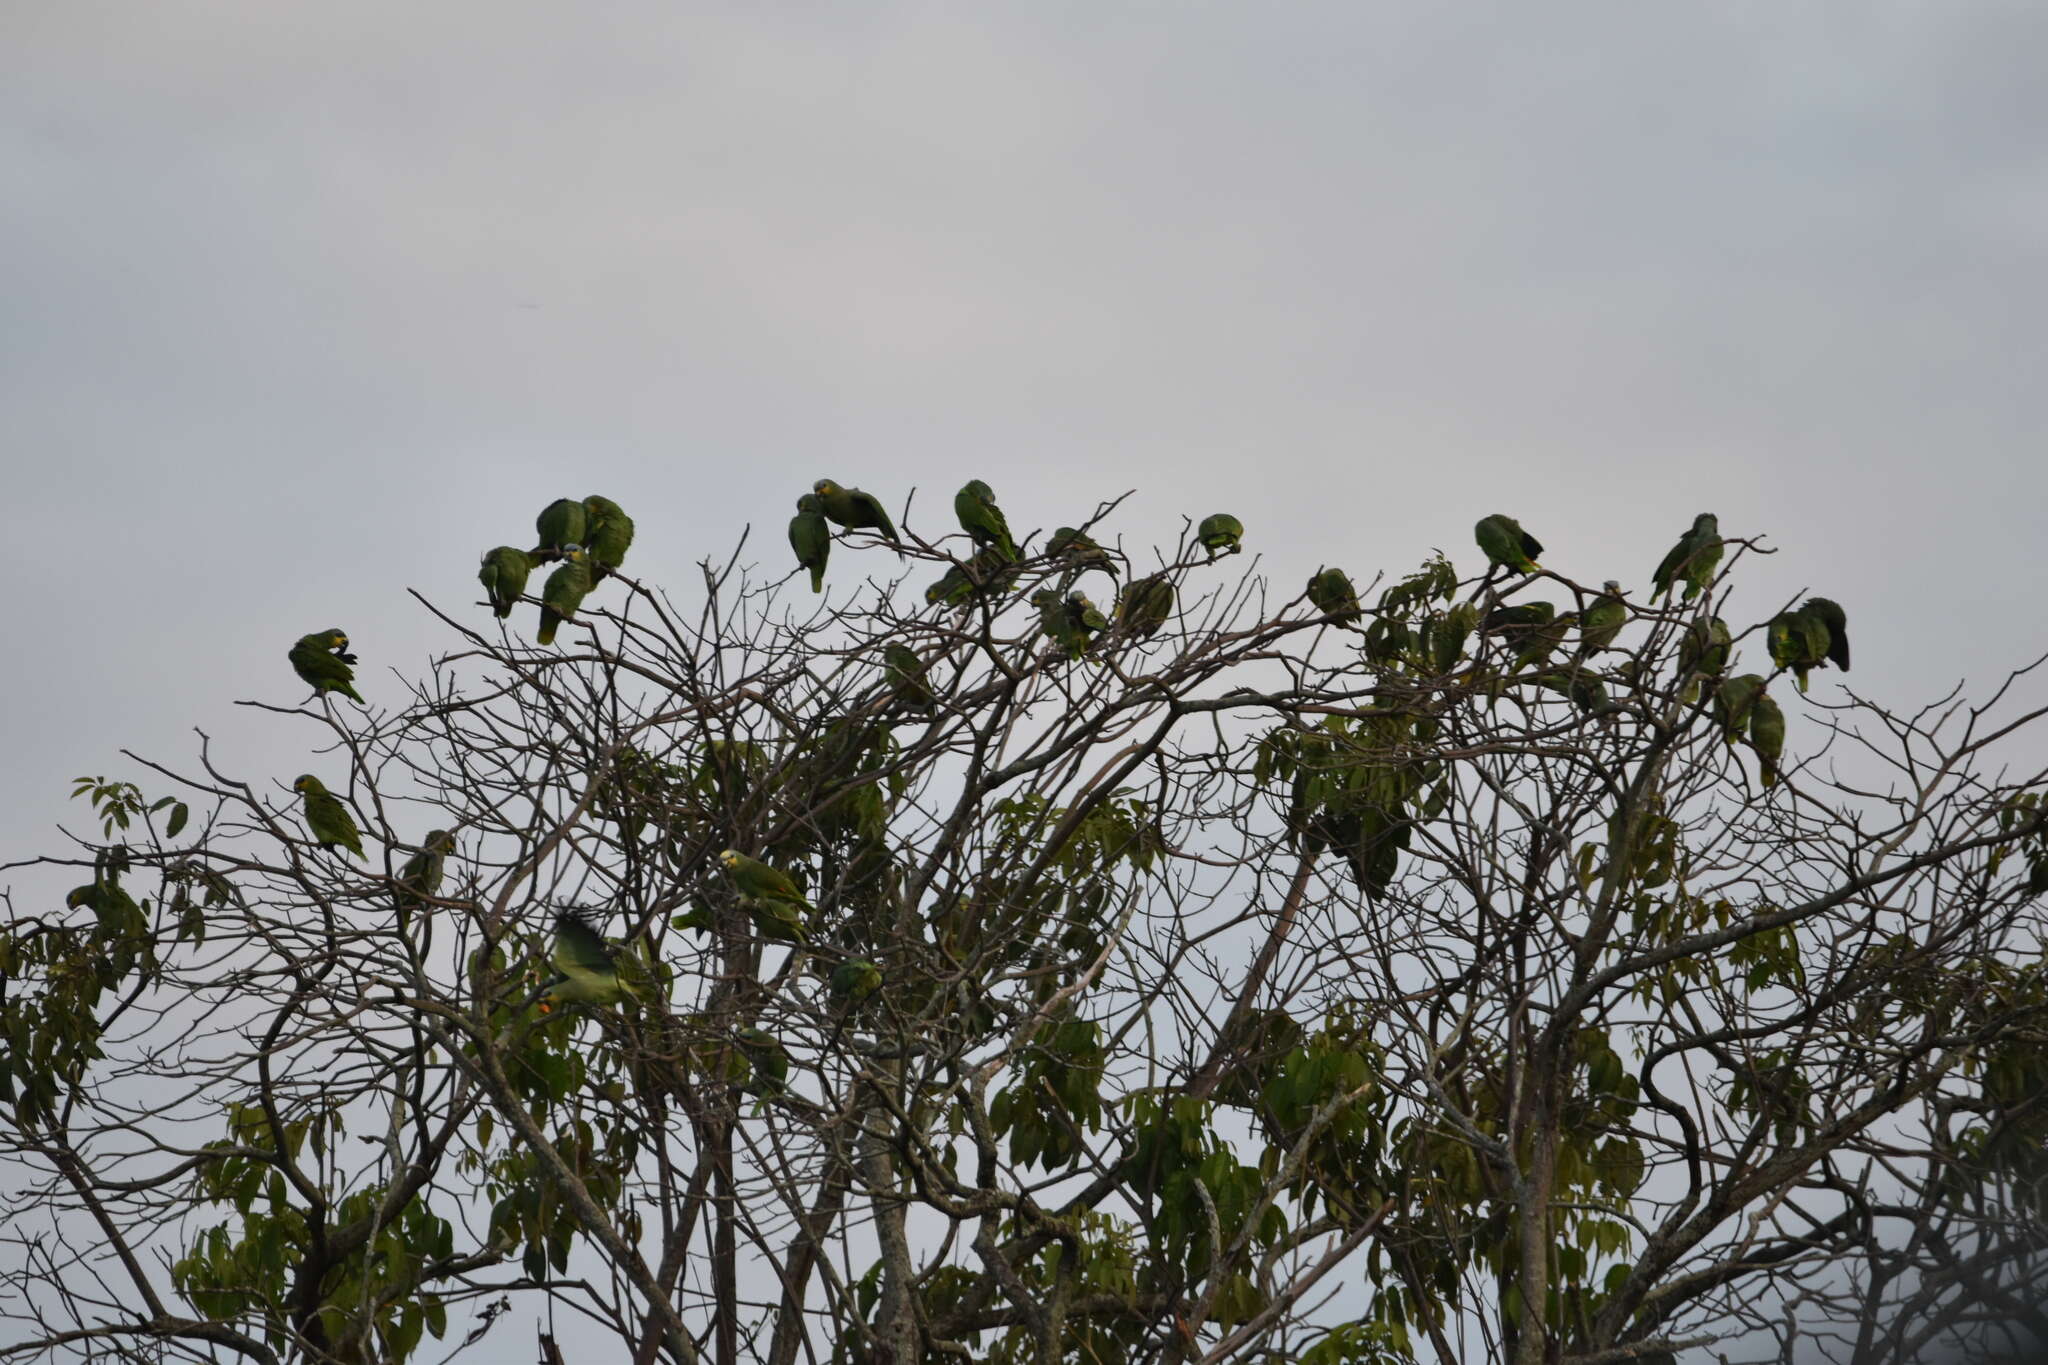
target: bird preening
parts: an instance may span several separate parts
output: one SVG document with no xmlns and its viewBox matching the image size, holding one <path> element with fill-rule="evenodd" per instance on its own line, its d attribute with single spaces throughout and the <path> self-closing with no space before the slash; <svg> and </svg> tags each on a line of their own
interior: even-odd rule
<svg viewBox="0 0 2048 1365">
<path fill-rule="evenodd" d="M 353 686 L 355 655 L 348 652 L 349 637 L 337 627 L 304 635 L 289 649 L 288 658 L 297 675 L 315 689 L 316 693 L 336 692 L 362 704 L 363 699 Z"/>
</svg>

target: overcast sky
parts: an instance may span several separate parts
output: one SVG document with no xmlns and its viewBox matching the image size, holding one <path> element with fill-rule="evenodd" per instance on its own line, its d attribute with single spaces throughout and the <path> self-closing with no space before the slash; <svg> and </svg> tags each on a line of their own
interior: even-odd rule
<svg viewBox="0 0 2048 1365">
<path fill-rule="evenodd" d="M 527 537 L 534 511 L 556 495 L 610 494 L 639 519 L 635 575 L 681 587 L 748 522 L 776 573 L 792 499 L 823 474 L 916 504 L 935 533 L 960 481 L 989 479 L 1019 528 L 1078 520 L 1100 499 L 1139 490 L 1119 526 L 1132 549 L 1216 509 L 1235 510 L 1288 593 L 1320 562 L 1401 573 L 1436 545 L 1472 564 L 1471 522 L 1496 509 L 1520 515 L 1564 573 L 1635 587 L 1698 510 L 1781 548 L 1745 578 L 1748 620 L 1808 586 L 1849 608 L 1859 690 L 1901 706 L 1996 677 L 2040 650 L 2048 398 L 2048 8 L 2037 3 L 1397 4 L 784 4 L 7 0 L 0 8 L 0 448 L 6 462 L 7 738 L 0 861 L 48 850 L 74 773 L 133 775 L 120 746 L 186 765 L 200 725 L 230 772 L 286 780 L 306 767 L 302 727 L 230 706 L 233 698 L 302 699 L 283 652 L 298 634 L 336 624 L 353 634 L 373 701 L 444 641 L 404 589 L 469 604 L 478 551 Z"/>
<path fill-rule="evenodd" d="M 988 478 L 1020 527 L 1056 525 L 1131 487 L 1128 545 L 1226 507 L 1290 592 L 1320 561 L 1399 572 L 1435 545 L 1471 561 L 1470 523 L 1494 509 L 1518 513 L 1564 572 L 1636 585 L 1699 509 L 1783 549 L 1750 576 L 1756 613 L 1809 584 L 1849 607 L 1860 688 L 1900 704 L 2000 672 L 2040 648 L 2048 217 L 2048 7 L 1906 4 L 757 5 L 15 0 L 0 12 L 0 395 L 7 468 L 8 776 L 0 795 L 0 860 L 45 848 L 72 774 L 122 771 L 117 746 L 184 761 L 204 725 L 232 770 L 287 779 L 304 767 L 299 731 L 228 703 L 301 698 L 282 653 L 296 635 L 334 623 L 354 634 L 373 698 L 397 699 L 384 669 L 414 671 L 441 639 L 404 588 L 467 604 L 480 549 L 525 535 L 550 497 L 606 492 L 638 517 L 637 574 L 681 586 L 749 520 L 777 572 L 792 498 L 822 474 L 917 504 L 935 532 L 960 481 Z"/>
</svg>

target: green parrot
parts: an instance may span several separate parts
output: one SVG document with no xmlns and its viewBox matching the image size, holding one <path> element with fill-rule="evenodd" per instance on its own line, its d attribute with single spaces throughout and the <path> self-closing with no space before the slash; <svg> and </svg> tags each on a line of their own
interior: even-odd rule
<svg viewBox="0 0 2048 1365">
<path fill-rule="evenodd" d="M 433 830 L 426 835 L 420 848 L 402 867 L 398 879 L 400 889 L 397 895 L 397 906 L 402 915 L 429 908 L 427 901 L 438 894 L 443 880 L 446 857 L 453 850 L 455 841 L 452 834 L 445 830 Z"/>
<path fill-rule="evenodd" d="M 485 553 L 478 576 L 498 619 L 508 618 L 524 591 L 535 562 L 527 553 L 511 546 L 499 546 Z"/>
<path fill-rule="evenodd" d="M 752 1080 L 744 1088 L 750 1093 L 764 1097 L 785 1092 L 789 1066 L 788 1054 L 780 1041 L 771 1034 L 755 1026 L 744 1026 L 735 1031 L 741 1053 L 748 1061 L 753 1073 Z"/>
<path fill-rule="evenodd" d="M 602 1006 L 615 1004 L 627 996 L 639 998 L 631 983 L 620 977 L 614 950 L 585 918 L 573 911 L 558 911 L 555 918 L 556 931 L 550 957 L 553 965 L 562 977 L 548 988 L 549 1000 L 587 1003 Z"/>
<path fill-rule="evenodd" d="M 1354 584 L 1341 569 L 1331 567 L 1323 569 L 1309 580 L 1306 592 L 1310 601 L 1318 610 L 1338 624 L 1347 624 L 1357 621 L 1363 613 Z"/>
<path fill-rule="evenodd" d="M 358 828 L 341 800 L 329 792 L 314 775 L 306 774 L 295 780 L 293 789 L 303 794 L 304 816 L 307 826 L 321 847 L 339 846 L 348 849 L 358 858 L 365 857 Z"/>
<path fill-rule="evenodd" d="M 1040 589 L 1032 595 L 1032 604 L 1038 608 L 1044 634 L 1067 652 L 1070 658 L 1079 659 L 1089 648 L 1095 634 L 1107 629 L 1107 621 L 1085 595 L 1077 591 L 1063 597 L 1054 589 Z"/>
<path fill-rule="evenodd" d="M 830 978 L 830 990 L 834 999 L 843 1003 L 859 1002 L 874 994 L 883 985 L 883 972 L 875 962 L 862 959 L 850 959 L 835 969 Z"/>
<path fill-rule="evenodd" d="M 1077 575 L 1090 569 L 1097 569 L 1115 578 L 1116 570 L 1112 556 L 1090 536 L 1074 527 L 1060 527 L 1055 530 L 1047 543 L 1044 553 L 1064 568 L 1066 572 Z"/>
<path fill-rule="evenodd" d="M 1758 674 L 1744 674 L 1724 680 L 1714 694 L 1714 713 L 1728 745 L 1732 748 L 1748 733 L 1756 700 L 1765 693 L 1766 680 Z"/>
<path fill-rule="evenodd" d="M 593 575 L 587 556 L 580 546 L 571 543 L 563 548 L 563 562 L 549 577 L 542 593 L 541 624 L 536 639 L 542 645 L 552 645 L 561 621 L 573 618 L 583 599 L 594 587 Z"/>
<path fill-rule="evenodd" d="M 1783 753 L 1785 734 L 1785 720 L 1781 707 L 1766 694 L 1760 691 L 1752 704 L 1750 723 L 1751 743 L 1759 758 L 1762 783 L 1767 788 L 1775 785 L 1779 775 L 1779 762 Z"/>
<path fill-rule="evenodd" d="M 1118 622 L 1135 639 L 1149 639 L 1160 630 L 1175 611 L 1175 591 L 1172 583 L 1161 573 L 1130 582 L 1120 595 L 1115 609 Z"/>
<path fill-rule="evenodd" d="M 1226 513 L 1217 513 L 1205 518 L 1197 527 L 1198 542 L 1211 553 L 1212 557 L 1225 553 L 1240 553 L 1243 527 L 1238 519 Z"/>
<path fill-rule="evenodd" d="M 1597 675 L 1576 668 L 1568 673 L 1547 673 L 1536 678 L 1537 684 L 1566 696 L 1583 711 L 1595 716 L 1611 708 L 1612 704 L 1604 683 Z"/>
<path fill-rule="evenodd" d="M 888 677 L 896 697 L 913 709 L 930 712 L 937 699 L 925 678 L 928 665 L 908 646 L 895 642 L 885 645 L 883 653 Z"/>
<path fill-rule="evenodd" d="M 728 869 L 743 905 L 750 913 L 764 937 L 797 942 L 806 941 L 805 917 L 815 911 L 788 873 L 728 848 L 719 855 L 720 862 Z"/>
<path fill-rule="evenodd" d="M 886 510 L 876 497 L 861 490 L 846 488 L 829 479 L 820 479 L 814 485 L 814 493 L 819 497 L 824 515 L 833 522 L 847 529 L 872 529 L 901 551 L 901 543 Z"/>
<path fill-rule="evenodd" d="M 1732 658 L 1732 635 L 1726 623 L 1719 616 L 1692 621 L 1678 644 L 1677 661 L 1679 678 L 1686 683 L 1681 697 L 1688 705 L 1698 700 L 1700 683 L 1694 674 L 1717 678 L 1725 672 Z"/>
<path fill-rule="evenodd" d="M 1624 601 L 1621 584 L 1613 579 L 1603 583 L 1603 592 L 1585 609 L 1580 619 L 1580 640 L 1576 657 L 1582 660 L 1608 648 L 1631 617 Z"/>
<path fill-rule="evenodd" d="M 1559 617 L 1553 604 L 1545 601 L 1497 607 L 1481 618 L 1480 627 L 1484 633 L 1497 635 L 1517 654 L 1510 671 L 1519 672 L 1532 664 L 1546 660 L 1562 642 L 1576 618 L 1571 612 Z"/>
<path fill-rule="evenodd" d="M 586 532 L 581 542 L 593 566 L 593 582 L 598 582 L 621 566 L 634 537 L 634 522 L 614 501 L 592 494 L 583 503 L 586 513 Z"/>
<path fill-rule="evenodd" d="M 926 589 L 925 598 L 927 604 L 965 605 L 974 594 L 976 584 L 963 566 L 956 565 Z"/>
<path fill-rule="evenodd" d="M 67 895 L 65 904 L 69 909 L 88 908 L 94 912 L 100 932 L 112 938 L 147 933 L 147 918 L 135 900 L 113 880 L 99 880 L 76 888 Z"/>
<path fill-rule="evenodd" d="M 1826 660 L 1845 673 L 1850 669 L 1850 655 L 1845 613 L 1839 604 L 1827 598 L 1811 597 L 1801 606 L 1801 612 L 1820 621 L 1829 631 L 1829 643 L 1825 653 Z"/>
<path fill-rule="evenodd" d="M 1718 534 L 1718 522 L 1715 514 L 1704 513 L 1697 516 L 1690 530 L 1684 534 L 1660 562 L 1653 574 L 1652 601 L 1668 595 L 1678 581 L 1688 584 L 1683 600 L 1693 601 L 1711 580 L 1723 556 L 1724 546 Z"/>
<path fill-rule="evenodd" d="M 956 494 L 954 505 L 959 524 L 977 546 L 996 551 L 1006 562 L 1018 559 L 1018 549 L 1013 539 L 1005 516 L 997 504 L 992 490 L 987 483 L 977 479 L 967 483 Z"/>
<path fill-rule="evenodd" d="M 1546 600 L 1516 605 L 1495 607 L 1480 620 L 1480 628 L 1484 633 L 1498 634 L 1512 644 L 1527 638 L 1530 633 L 1554 622 L 1556 618 L 1556 607 Z"/>
<path fill-rule="evenodd" d="M 809 571 L 813 593 L 821 592 L 831 545 L 831 532 L 822 510 L 822 501 L 817 494 L 805 494 L 797 500 L 797 514 L 789 521 L 788 538 L 801 568 Z"/>
<path fill-rule="evenodd" d="M 924 598 L 928 604 L 967 605 L 973 598 L 1005 591 L 1016 581 L 1019 571 L 1000 558 L 1000 554 L 992 548 L 977 555 L 964 565 L 955 565 L 941 578 L 927 588 Z"/>
<path fill-rule="evenodd" d="M 363 699 L 352 686 L 354 655 L 347 652 L 348 638 L 344 631 L 335 628 L 302 636 L 287 654 L 295 672 L 317 692 L 337 692 L 363 704 Z"/>
<path fill-rule="evenodd" d="M 536 564 L 553 562 L 564 558 L 567 547 L 584 545 L 588 524 L 588 510 L 583 503 L 565 498 L 556 500 L 541 512 L 536 520 L 538 546 L 529 554 Z"/>
<path fill-rule="evenodd" d="M 1504 514 L 1494 514 L 1481 519 L 1475 526 L 1475 540 L 1491 565 L 1526 574 L 1538 571 L 1540 567 L 1535 558 L 1543 552 L 1542 544 L 1525 531 L 1515 519 Z"/>
<path fill-rule="evenodd" d="M 1834 651 L 1832 633 L 1825 618 L 1803 606 L 1799 611 L 1780 613 L 1767 625 L 1767 643 L 1770 656 L 1775 664 L 1794 671 L 1799 691 L 1807 692 L 1810 671 L 1825 664 Z"/>
</svg>

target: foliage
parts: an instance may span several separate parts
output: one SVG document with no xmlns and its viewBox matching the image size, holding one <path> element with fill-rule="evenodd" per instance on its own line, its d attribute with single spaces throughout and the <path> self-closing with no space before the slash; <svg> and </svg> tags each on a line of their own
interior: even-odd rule
<svg viewBox="0 0 2048 1365">
<path fill-rule="evenodd" d="M 399 705 L 282 707 L 364 835 L 363 863 L 319 847 L 284 781 L 146 764 L 146 781 L 78 778 L 97 830 L 41 864 L 79 870 L 68 898 L 14 904 L 0 936 L 0 1160 L 8 1169 L 9 1307 L 30 1350 L 54 1358 L 394 1361 L 483 1353 L 508 1301 L 575 1313 L 637 1361 L 930 1362 L 1657 1360 L 1710 1340 L 1790 1356 L 1793 1332 L 1844 1332 L 1891 1360 L 2039 1294 L 2048 1143 L 2048 810 L 2041 775 L 2013 777 L 2036 713 L 1957 705 L 1906 714 L 1796 683 L 1828 653 L 1731 614 L 1729 586 L 1754 545 L 1702 518 L 1662 603 L 1641 592 L 1577 634 L 1602 592 L 1565 575 L 1570 546 L 1461 571 L 1441 553 L 1396 580 L 1268 612 L 1259 578 L 1192 533 L 1157 557 L 1170 617 L 1051 641 L 1030 598 L 1132 562 L 1099 546 L 1107 507 L 1051 552 L 923 538 L 860 504 L 830 572 L 867 562 L 899 576 L 825 594 L 711 565 L 691 605 L 613 572 L 561 623 L 564 649 L 533 648 L 480 609 Z M 594 926 L 631 993 L 609 1005 L 551 995 L 553 916 L 573 908 Z M 806 903 L 801 935 L 748 898 L 720 858 L 729 849 L 785 874 Z M 437 888 L 403 880 L 427 829 L 454 831 Z"/>
</svg>

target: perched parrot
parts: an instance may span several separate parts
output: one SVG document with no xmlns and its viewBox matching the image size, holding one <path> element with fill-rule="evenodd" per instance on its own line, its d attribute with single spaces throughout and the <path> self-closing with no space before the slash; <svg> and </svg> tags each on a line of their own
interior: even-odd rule
<svg viewBox="0 0 2048 1365">
<path fill-rule="evenodd" d="M 1576 618 L 1571 612 L 1559 618 L 1553 605 L 1545 600 L 1511 606 L 1495 607 L 1480 620 L 1480 627 L 1483 632 L 1497 635 L 1517 653 L 1511 671 L 1519 672 L 1532 664 L 1546 660 L 1562 642 Z"/>
<path fill-rule="evenodd" d="M 627 996 L 638 997 L 632 985 L 620 976 L 614 950 L 585 918 L 573 911 L 558 911 L 555 918 L 555 931 L 550 960 L 562 977 L 548 989 L 548 999 L 611 1006 Z"/>
<path fill-rule="evenodd" d="M 1598 676 L 1583 670 L 1575 669 L 1568 673 L 1548 673 L 1536 678 L 1537 684 L 1566 696 L 1583 711 L 1596 716 L 1611 708 L 1612 704 L 1603 681 Z"/>
<path fill-rule="evenodd" d="M 443 880 L 446 857 L 454 848 L 454 836 L 447 830 L 433 830 L 426 835 L 420 849 L 402 867 L 398 879 L 401 888 L 397 895 L 397 905 L 401 915 L 428 908 L 427 901 L 438 894 Z"/>
<path fill-rule="evenodd" d="M 594 587 L 593 575 L 587 556 L 580 546 L 571 544 L 564 547 L 562 564 L 550 575 L 542 594 L 541 623 L 536 639 L 541 645 L 552 645 L 561 621 L 573 618 L 583 599 Z"/>
<path fill-rule="evenodd" d="M 1175 611 L 1175 591 L 1171 582 L 1161 573 L 1130 582 L 1120 595 L 1115 609 L 1117 620 L 1134 639 L 1148 639 L 1157 633 Z"/>
<path fill-rule="evenodd" d="M 935 705 L 936 699 L 925 677 L 928 665 L 908 646 L 895 642 L 885 645 L 883 653 L 888 677 L 897 698 L 913 709 L 928 711 Z"/>
<path fill-rule="evenodd" d="M 974 594 L 975 584 L 963 566 L 955 565 L 940 579 L 929 585 L 925 592 L 926 604 L 965 605 Z"/>
<path fill-rule="evenodd" d="M 881 968 L 873 962 L 862 959 L 850 959 L 835 969 L 830 978 L 830 990 L 834 999 L 841 1002 L 858 1002 L 874 994 L 883 985 L 883 974 Z"/>
<path fill-rule="evenodd" d="M 1652 601 L 1668 595 L 1677 582 L 1683 581 L 1688 585 L 1683 600 L 1693 601 L 1710 581 L 1723 556 L 1724 547 L 1718 533 L 1718 518 L 1709 512 L 1697 516 L 1690 530 L 1684 534 L 1660 562 L 1653 574 Z"/>
<path fill-rule="evenodd" d="M 1357 621 L 1363 613 L 1354 584 L 1341 569 L 1331 567 L 1323 569 L 1309 580 L 1307 590 L 1308 599 L 1318 610 L 1338 624 L 1346 624 Z"/>
<path fill-rule="evenodd" d="M 1518 573 L 1532 573 L 1541 569 L 1535 558 L 1543 552 L 1542 544 L 1525 531 L 1515 519 L 1504 514 L 1494 514 L 1481 519 L 1475 526 L 1475 538 L 1478 546 L 1487 557 L 1490 565 L 1503 567 Z"/>
<path fill-rule="evenodd" d="M 954 505 L 959 524 L 977 546 L 996 551 L 1006 562 L 1018 559 L 1018 550 L 1004 516 L 988 484 L 978 479 L 967 483 L 956 494 Z"/>
<path fill-rule="evenodd" d="M 88 908 L 94 912 L 100 931 L 109 936 L 122 936 L 147 932 L 147 920 L 140 907 L 129 894 L 114 881 L 100 880 L 74 888 L 66 897 L 66 906 L 71 909 Z"/>
<path fill-rule="evenodd" d="M 755 1026 L 744 1026 L 735 1031 L 739 1048 L 752 1070 L 752 1079 L 744 1089 L 761 1097 L 782 1093 L 786 1088 L 789 1065 L 788 1055 L 782 1043 L 771 1034 Z"/>
<path fill-rule="evenodd" d="M 1807 692 L 1810 670 L 1825 665 L 1834 649 L 1832 634 L 1826 618 L 1803 607 L 1797 611 L 1781 613 L 1767 625 L 1767 646 L 1773 662 L 1782 668 L 1790 668 L 1794 671 L 1799 691 Z"/>
<path fill-rule="evenodd" d="M 1534 631 L 1553 623 L 1556 618 L 1556 607 L 1546 600 L 1516 605 L 1495 607 L 1480 620 L 1480 628 L 1484 633 L 1497 634 L 1512 643 L 1518 643 Z"/>
<path fill-rule="evenodd" d="M 1060 527 L 1055 530 L 1046 545 L 1045 554 L 1058 563 L 1068 572 L 1076 575 L 1091 569 L 1097 569 L 1115 578 L 1116 570 L 1112 556 L 1090 536 L 1074 527 Z"/>
<path fill-rule="evenodd" d="M 499 546 L 485 553 L 478 576 L 498 619 L 508 618 L 524 591 L 535 562 L 527 553 L 511 546 Z"/>
<path fill-rule="evenodd" d="M 743 904 L 764 936 L 785 941 L 806 941 L 805 918 L 814 909 L 788 873 L 728 848 L 719 855 L 721 863 L 728 869 Z"/>
<path fill-rule="evenodd" d="M 288 657 L 296 673 L 318 692 L 337 692 L 362 704 L 363 699 L 352 686 L 354 655 L 347 652 L 348 637 L 341 629 L 335 628 L 302 636 L 289 651 Z"/>
<path fill-rule="evenodd" d="M 585 498 L 586 526 L 584 538 L 580 541 L 593 565 L 593 582 L 598 582 L 621 566 L 634 537 L 634 522 L 615 502 L 600 496 L 592 495 Z"/>
<path fill-rule="evenodd" d="M 1850 670 L 1850 653 L 1846 627 L 1846 616 L 1840 605 L 1830 599 L 1811 597 L 1801 606 L 1801 612 L 1820 621 L 1829 631 L 1829 643 L 1825 653 L 1825 659 L 1844 673 Z"/>
<path fill-rule="evenodd" d="M 788 538 L 800 567 L 809 571 L 813 593 L 821 592 L 831 545 L 831 532 L 822 510 L 822 501 L 817 494 L 805 494 L 797 500 L 797 514 L 789 521 Z"/>
<path fill-rule="evenodd" d="M 1019 571 L 1002 559 L 997 551 L 990 549 L 978 554 L 964 565 L 956 565 L 926 589 L 925 598 L 928 604 L 966 605 L 975 597 L 989 595 L 1007 590 L 1016 581 Z"/>
<path fill-rule="evenodd" d="M 1603 592 L 1585 609 L 1580 620 L 1580 640 L 1577 652 L 1578 659 L 1585 659 L 1608 648 L 1631 617 L 1623 598 L 1621 583 L 1613 579 L 1603 584 Z"/>
<path fill-rule="evenodd" d="M 820 479 L 814 485 L 814 493 L 819 497 L 824 516 L 845 529 L 871 529 L 900 550 L 901 546 L 896 530 L 881 502 L 874 496 L 861 490 L 846 488 L 829 479 Z"/>
<path fill-rule="evenodd" d="M 1678 676 L 1684 684 L 1682 699 L 1689 705 L 1698 699 L 1700 683 L 1694 674 L 1717 677 L 1725 672 L 1732 659 L 1732 635 L 1726 623 L 1719 617 L 1709 617 L 1692 621 L 1679 642 L 1677 653 Z"/>
<path fill-rule="evenodd" d="M 340 846 L 349 850 L 358 858 L 365 857 L 358 828 L 341 800 L 329 792 L 314 775 L 306 774 L 295 780 L 293 789 L 303 794 L 304 816 L 307 825 L 317 842 L 324 847 Z"/>
<path fill-rule="evenodd" d="M 583 503 L 564 498 L 556 500 L 541 512 L 536 520 L 538 546 L 529 554 L 535 563 L 548 563 L 563 559 L 569 546 L 584 546 L 588 523 L 588 510 Z"/>
<path fill-rule="evenodd" d="M 1038 608 L 1044 635 L 1067 651 L 1070 658 L 1079 659 L 1089 648 L 1094 635 L 1107 628 L 1107 621 L 1083 593 L 1074 592 L 1063 597 L 1054 589 L 1039 589 L 1030 600 Z"/>
<path fill-rule="evenodd" d="M 1766 680 L 1758 674 L 1744 674 L 1724 680 L 1714 694 L 1714 712 L 1728 745 L 1732 748 L 1748 733 L 1756 700 L 1765 693 Z"/>
<path fill-rule="evenodd" d="M 1226 553 L 1240 553 L 1243 527 L 1238 519 L 1226 513 L 1218 513 L 1205 518 L 1197 527 L 1198 542 L 1214 556 Z"/>
<path fill-rule="evenodd" d="M 1779 775 L 1779 762 L 1783 753 L 1785 734 L 1785 722 L 1782 710 L 1767 694 L 1760 691 L 1752 704 L 1750 724 L 1751 743 L 1759 758 L 1762 783 L 1767 788 L 1775 785 Z"/>
</svg>

